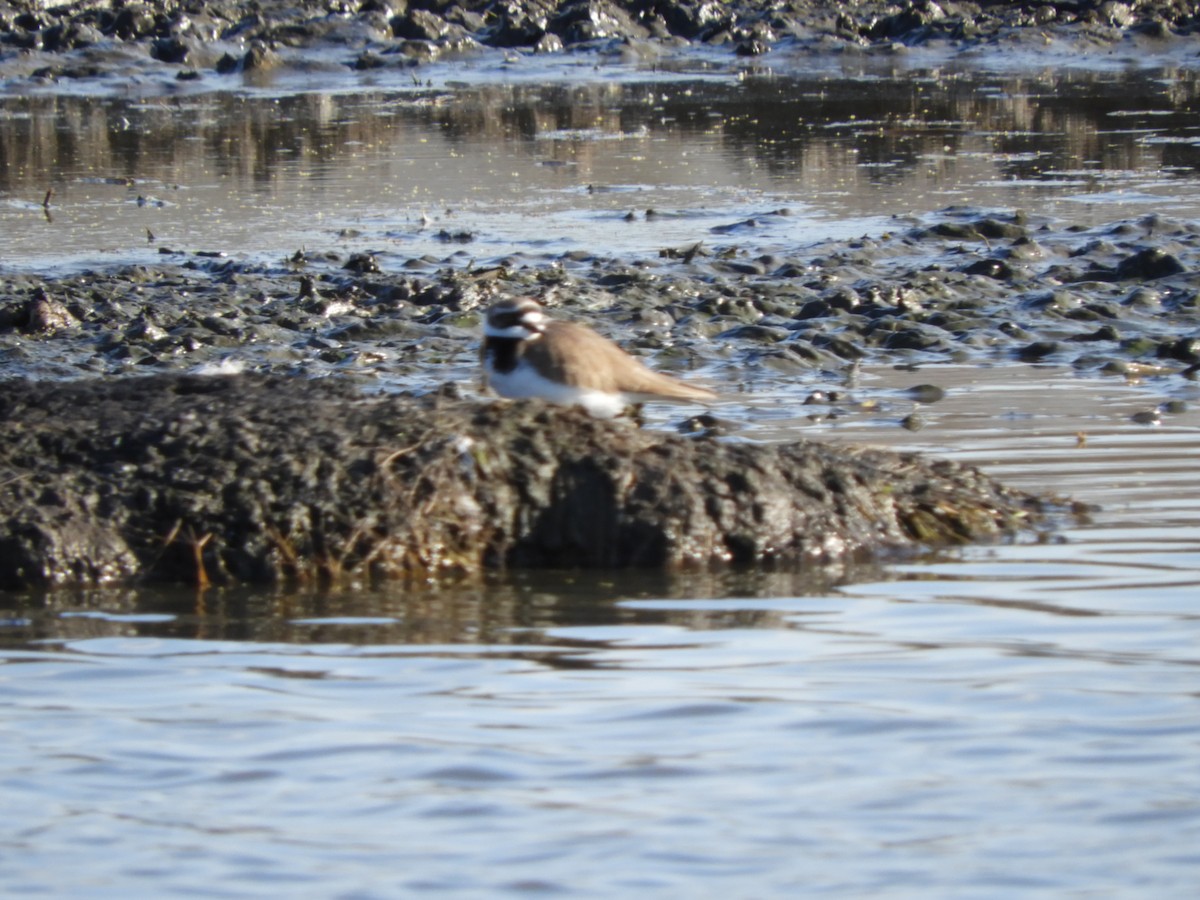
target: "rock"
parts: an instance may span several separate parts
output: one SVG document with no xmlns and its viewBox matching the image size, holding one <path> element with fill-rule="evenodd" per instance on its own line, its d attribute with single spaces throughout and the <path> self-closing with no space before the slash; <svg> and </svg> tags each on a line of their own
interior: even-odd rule
<svg viewBox="0 0 1200 900">
<path fill-rule="evenodd" d="M 122 39 L 127 41 L 147 37 L 153 34 L 156 24 L 154 16 L 148 7 L 141 4 L 132 3 L 124 6 L 117 11 L 109 26 L 105 31 L 114 34 Z"/>
<path fill-rule="evenodd" d="M 907 391 L 908 395 L 916 402 L 924 404 L 930 404 L 938 402 L 945 398 L 946 394 L 945 390 L 938 386 L 930 384 L 922 384 L 911 387 Z"/>
<path fill-rule="evenodd" d="M 1163 296 L 1160 291 L 1144 286 L 1139 286 L 1130 292 L 1122 302 L 1127 306 L 1133 307 L 1145 311 L 1154 312 L 1161 309 Z"/>
<path fill-rule="evenodd" d="M 727 27 L 731 13 L 724 4 L 715 0 L 680 0 L 680 2 L 665 4 L 659 10 L 667 27 L 671 33 L 691 40 L 701 40 Z"/>
<path fill-rule="evenodd" d="M 989 258 L 978 260 L 963 269 L 964 274 L 985 276 L 996 280 L 1005 281 L 1012 280 L 1015 274 L 1012 268 L 1003 260 Z"/>
<path fill-rule="evenodd" d="M 260 43 L 254 43 L 242 57 L 241 66 L 244 71 L 259 71 L 272 69 L 279 64 L 278 55 L 268 47 Z"/>
<path fill-rule="evenodd" d="M 1162 424 L 1161 412 L 1154 408 L 1153 410 L 1140 411 L 1131 415 L 1130 420 L 1137 424 L 1157 426 Z"/>
<path fill-rule="evenodd" d="M 269 70 L 278 66 L 280 61 L 278 54 L 262 43 L 254 42 L 242 57 L 238 58 L 226 52 L 216 63 L 215 68 L 218 74 L 231 74 L 241 71 L 247 72 Z"/>
<path fill-rule="evenodd" d="M 410 9 L 407 15 L 394 17 L 390 23 L 394 37 L 416 40 L 435 41 L 443 37 L 450 31 L 451 27 L 444 19 L 430 11 L 423 9 Z"/>
<path fill-rule="evenodd" d="M 1115 2 L 1109 2 L 1103 2 L 1100 6 L 1098 12 L 1100 20 L 1107 24 L 1122 28 L 1127 27 L 1136 20 L 1132 8 L 1127 3 Z"/>
<path fill-rule="evenodd" d="M 931 227 L 917 232 L 916 237 L 923 238 L 929 236 L 945 238 L 953 240 L 972 241 L 982 240 L 982 236 L 972 223 L 948 222 L 942 222 Z"/>
<path fill-rule="evenodd" d="M 1003 222 L 993 218 L 984 218 L 973 225 L 980 236 L 989 239 L 1011 239 L 1016 240 L 1027 239 L 1027 231 L 1022 225 L 1017 223 Z"/>
<path fill-rule="evenodd" d="M 834 308 L 827 302 L 820 299 L 816 299 L 807 301 L 795 314 L 795 318 L 799 320 L 803 320 L 828 317 L 834 315 Z"/>
<path fill-rule="evenodd" d="M 562 5 L 558 13 L 549 21 L 548 30 L 559 36 L 565 44 L 578 43 L 609 38 L 644 39 L 650 36 L 648 30 L 635 22 L 628 13 L 617 4 L 603 0 L 576 0 Z"/>
<path fill-rule="evenodd" d="M 786 340 L 791 334 L 785 329 L 758 324 L 741 324 L 720 333 L 717 337 L 723 340 L 749 341 L 755 343 L 773 343 Z"/>
<path fill-rule="evenodd" d="M 151 43 L 150 50 L 151 57 L 161 62 L 172 64 L 180 64 L 186 61 L 189 51 L 188 45 L 177 37 L 167 37 L 155 40 Z"/>
<path fill-rule="evenodd" d="M 1110 324 L 1106 324 L 1092 332 L 1083 334 L 1075 335 L 1067 339 L 1073 342 L 1119 341 L 1121 337 L 1117 329 Z"/>
<path fill-rule="evenodd" d="M 760 56 L 769 52 L 771 48 L 769 44 L 759 39 L 751 39 L 737 43 L 735 50 L 736 55 L 743 57 L 751 57 Z"/>
<path fill-rule="evenodd" d="M 12 329 L 28 334 L 49 336 L 64 329 L 68 329 L 78 325 L 79 321 L 67 306 L 49 296 L 44 289 L 38 287 L 27 301 L 13 304 L 0 309 L 0 331 Z"/>
<path fill-rule="evenodd" d="M 1157 355 L 1161 358 L 1169 358 L 1188 363 L 1200 362 L 1200 337 L 1183 337 L 1177 339 L 1164 341 L 1157 349 Z"/>
<path fill-rule="evenodd" d="M 538 43 L 547 33 L 548 22 L 554 6 L 547 2 L 520 3 L 515 0 L 502 0 L 491 7 L 490 12 L 496 21 L 484 43 L 496 47 L 511 47 L 532 46 Z"/>
<path fill-rule="evenodd" d="M 1116 267 L 1115 276 L 1118 280 L 1151 280 L 1181 273 L 1185 271 L 1181 262 L 1174 256 L 1159 248 L 1146 248 L 1121 261 Z"/>
<path fill-rule="evenodd" d="M 830 338 L 819 337 L 813 340 L 813 344 L 818 347 L 822 347 L 844 360 L 853 361 L 865 359 L 868 353 L 852 341 L 835 336 Z"/>
<path fill-rule="evenodd" d="M 890 316 L 876 320 L 866 332 L 871 341 L 890 350 L 929 351 L 944 351 L 948 349 L 947 334 L 940 329 L 919 323 L 909 322 Z"/>
<path fill-rule="evenodd" d="M 364 51 L 354 60 L 353 67 L 357 70 L 362 71 L 387 67 L 387 61 L 382 57 L 377 54 L 370 51 Z"/>
<path fill-rule="evenodd" d="M 88 47 L 103 41 L 103 35 L 96 29 L 87 23 L 66 21 L 44 29 L 41 36 L 41 49 L 47 52 L 64 52 Z"/>
<path fill-rule="evenodd" d="M 1017 354 L 1020 359 L 1027 362 L 1036 362 L 1041 361 L 1059 351 L 1060 347 L 1058 342 L 1051 340 L 1044 340 L 1031 343 L 1019 350 Z"/>
<path fill-rule="evenodd" d="M 229 53 L 224 53 L 218 60 L 214 66 L 218 74 L 227 75 L 238 71 L 241 65 L 241 60 Z"/>
<path fill-rule="evenodd" d="M 999 537 L 1043 521 L 1041 502 L 1003 487 L 968 466 L 882 450 L 833 447 L 814 442 L 774 445 L 724 442 L 642 430 L 625 421 L 596 420 L 579 411 L 535 403 L 470 403 L 451 396 L 364 396 L 347 380 L 243 376 L 161 376 L 54 383 L 6 381 L 0 407 L 6 438 L 0 448 L 0 588 L 121 583 L 134 579 L 192 582 L 290 582 L 372 578 L 424 578 L 501 566 L 679 567 L 737 563 L 811 564 Z"/>
</svg>

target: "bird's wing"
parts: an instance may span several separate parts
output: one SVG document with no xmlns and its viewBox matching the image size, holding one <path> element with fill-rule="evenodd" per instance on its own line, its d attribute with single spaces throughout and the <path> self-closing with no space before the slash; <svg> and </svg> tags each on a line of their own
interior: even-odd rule
<svg viewBox="0 0 1200 900">
<path fill-rule="evenodd" d="M 687 400 L 710 400 L 716 397 L 712 391 L 685 383 L 668 375 L 653 371 L 610 340 L 586 327 L 568 322 L 552 322 L 547 325 L 547 338 L 553 333 L 553 340 L 544 339 L 527 342 L 524 351 L 526 358 L 555 379 L 572 386 L 602 391 L 652 395 Z"/>
</svg>

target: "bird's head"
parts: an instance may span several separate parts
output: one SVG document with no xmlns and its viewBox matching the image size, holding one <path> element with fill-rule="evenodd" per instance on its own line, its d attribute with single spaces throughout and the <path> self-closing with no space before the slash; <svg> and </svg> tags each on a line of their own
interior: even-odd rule
<svg viewBox="0 0 1200 900">
<path fill-rule="evenodd" d="M 531 340 L 541 336 L 549 320 L 539 303 L 530 298 L 505 299 L 494 304 L 487 310 L 484 326 L 485 337 L 514 340 Z"/>
</svg>

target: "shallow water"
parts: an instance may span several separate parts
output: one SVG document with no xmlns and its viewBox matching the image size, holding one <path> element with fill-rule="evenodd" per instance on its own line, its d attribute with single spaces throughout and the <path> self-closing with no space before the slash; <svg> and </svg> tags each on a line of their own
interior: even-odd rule
<svg viewBox="0 0 1200 900">
<path fill-rule="evenodd" d="M 326 595 L 136 590 L 0 600 L 0 737 L 6 750 L 0 880 L 11 895 L 293 897 L 490 896 L 508 893 L 663 896 L 1192 897 L 1200 885 L 1200 614 L 1200 417 L 1196 383 L 1172 374 L 1133 382 L 1058 368 L 932 366 L 914 370 L 868 367 L 822 385 L 763 370 L 737 402 L 742 439 L 862 441 L 920 449 L 974 463 L 1011 484 L 1101 506 L 1047 539 L 834 571 L 707 574 L 528 574 L 443 592 L 394 590 Z M 1144 72 L 885 83 L 763 80 L 607 84 L 287 96 L 199 96 L 173 100 L 21 97 L 0 100 L 0 247 L 5 267 L 32 268 L 158 259 L 157 245 L 283 257 L 301 244 L 376 249 L 388 258 L 456 250 L 431 235 L 442 228 L 473 230 L 468 256 L 586 249 L 624 255 L 700 238 L 792 246 L 958 203 L 1032 207 L 1087 224 L 1152 210 L 1195 215 L 1198 136 L 1193 81 Z M 720 238 L 708 228 L 759 216 L 751 237 Z M 918 407 L 912 387 L 940 386 L 946 398 Z M 831 403 L 801 404 L 816 388 L 842 393 Z M 56 187 L 49 218 L 39 205 L 47 183 Z M 668 427 L 672 413 L 652 409 L 652 426 Z"/>
<path fill-rule="evenodd" d="M 333 94 L 268 95 L 232 93 L 140 97 L 40 94 L 0 97 L 0 257 L 7 268 L 59 269 L 83 266 L 184 258 L 196 252 L 250 255 L 277 262 L 298 250 L 377 253 L 385 270 L 423 254 L 487 262 L 514 253 L 552 257 L 568 252 L 647 254 L 698 242 L 770 251 L 875 232 L 949 205 L 1032 209 L 1085 226 L 1148 212 L 1188 217 L 1200 214 L 1200 110 L 1194 71 L 1155 70 L 979 75 L 938 70 L 887 77 L 871 73 L 794 76 L 736 73 L 634 81 L 461 84 L 449 72 L 435 83 Z"/>
</svg>

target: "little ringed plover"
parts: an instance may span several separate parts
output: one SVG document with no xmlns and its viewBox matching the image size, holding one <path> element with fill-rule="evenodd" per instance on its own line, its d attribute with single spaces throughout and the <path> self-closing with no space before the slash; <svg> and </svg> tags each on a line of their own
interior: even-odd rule
<svg viewBox="0 0 1200 900">
<path fill-rule="evenodd" d="M 551 319 L 537 302 L 530 298 L 500 300 L 487 310 L 481 356 L 485 383 L 505 398 L 540 398 L 556 404 L 583 406 L 592 416 L 612 418 L 629 406 L 647 399 L 704 402 L 715 400 L 717 395 L 704 388 L 689 385 L 671 376 L 651 370 L 612 341 L 582 325 Z"/>
</svg>

